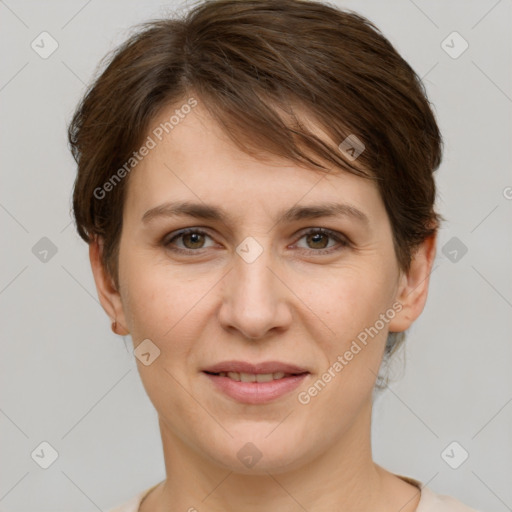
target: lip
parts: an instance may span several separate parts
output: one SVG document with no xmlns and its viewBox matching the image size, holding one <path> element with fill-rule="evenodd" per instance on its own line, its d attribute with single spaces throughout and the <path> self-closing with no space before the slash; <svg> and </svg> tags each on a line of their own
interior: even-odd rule
<svg viewBox="0 0 512 512">
<path fill-rule="evenodd" d="M 293 364 L 276 361 L 268 361 L 254 364 L 249 362 L 232 360 L 218 363 L 202 370 L 202 372 L 216 388 L 220 392 L 239 402 L 247 404 L 263 404 L 281 398 L 298 387 L 310 373 L 307 369 Z M 221 372 L 231 372 L 257 374 L 277 373 L 281 372 L 287 374 L 283 378 L 266 382 L 244 382 L 234 380 L 226 376 L 214 375 Z"/>
<path fill-rule="evenodd" d="M 224 361 L 203 369 L 204 372 L 216 373 L 225 372 L 232 372 L 258 374 L 273 373 L 282 372 L 288 374 L 296 374 L 309 373 L 308 369 L 295 365 L 277 361 L 268 361 L 254 364 L 243 361 L 231 360 L 229 361 Z"/>
<path fill-rule="evenodd" d="M 236 381 L 226 376 L 215 375 L 204 372 L 203 373 L 215 387 L 219 391 L 239 402 L 247 404 L 263 404 L 280 398 L 297 388 L 310 373 L 305 373 L 297 375 L 292 375 L 268 382 L 248 382 Z"/>
</svg>

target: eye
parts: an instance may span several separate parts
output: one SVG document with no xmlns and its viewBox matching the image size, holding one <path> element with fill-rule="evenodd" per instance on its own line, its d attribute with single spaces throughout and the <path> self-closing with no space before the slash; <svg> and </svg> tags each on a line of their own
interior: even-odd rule
<svg viewBox="0 0 512 512">
<path fill-rule="evenodd" d="M 322 228 L 310 228 L 307 232 L 303 233 L 299 240 L 306 239 L 306 243 L 311 246 L 304 249 L 310 253 L 325 254 L 337 251 L 350 245 L 348 241 L 339 233 Z M 205 231 L 195 228 L 190 228 L 179 231 L 169 238 L 167 237 L 163 239 L 162 244 L 167 248 L 175 252 L 182 253 L 201 252 L 200 249 L 206 249 L 213 246 L 206 246 L 204 240 L 212 238 Z M 337 243 L 328 247 L 329 239 Z M 176 244 L 176 241 L 181 241 L 182 247 Z"/>
<path fill-rule="evenodd" d="M 349 246 L 349 242 L 341 235 L 335 232 L 322 228 L 312 228 L 305 232 L 300 239 L 306 238 L 306 243 L 313 247 L 312 249 L 306 248 L 309 252 L 324 254 L 333 252 Z M 338 243 L 338 246 L 335 245 L 328 247 L 329 239 L 333 240 Z"/>
<path fill-rule="evenodd" d="M 212 238 L 205 232 L 198 229 L 187 229 L 179 232 L 169 239 L 164 239 L 163 244 L 171 250 L 178 252 L 187 252 L 196 251 L 198 249 L 205 249 L 204 243 L 205 237 Z M 174 246 L 174 241 L 181 239 L 184 247 L 178 247 Z"/>
</svg>

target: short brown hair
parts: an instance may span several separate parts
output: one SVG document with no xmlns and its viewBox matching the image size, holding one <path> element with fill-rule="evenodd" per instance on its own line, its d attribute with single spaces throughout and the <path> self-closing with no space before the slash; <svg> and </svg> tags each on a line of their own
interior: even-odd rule
<svg viewBox="0 0 512 512">
<path fill-rule="evenodd" d="M 103 262 L 118 287 L 117 261 L 122 224 L 122 211 L 128 177 L 115 185 L 105 198 L 98 199 L 94 193 L 128 160 L 147 134 L 150 123 L 164 108 L 192 95 L 197 97 L 236 144 L 246 152 L 256 151 L 278 155 L 319 171 L 325 170 L 324 162 L 376 181 L 392 226 L 395 251 L 401 269 L 408 270 L 415 247 L 436 231 L 441 218 L 434 210 L 436 191 L 433 175 L 442 159 L 442 139 L 421 80 L 380 31 L 367 19 L 356 13 L 314 1 L 296 0 L 213 0 L 199 3 L 184 16 L 145 23 L 113 53 L 106 68 L 91 86 L 81 102 L 69 126 L 69 141 L 78 169 L 73 196 L 73 207 L 78 233 L 89 244 L 96 235 L 104 240 Z M 339 144 L 353 134 L 366 146 L 356 162 L 340 149 Z M 329 135 L 332 141 L 324 141 L 307 129 L 293 110 L 299 108 Z"/>
</svg>

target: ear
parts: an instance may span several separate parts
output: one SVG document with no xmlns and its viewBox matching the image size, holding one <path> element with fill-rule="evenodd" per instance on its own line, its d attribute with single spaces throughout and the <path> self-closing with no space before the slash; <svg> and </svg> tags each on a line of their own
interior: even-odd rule
<svg viewBox="0 0 512 512">
<path fill-rule="evenodd" d="M 413 255 L 409 271 L 401 274 L 399 281 L 399 286 L 396 299 L 403 307 L 390 322 L 389 327 L 389 332 L 402 332 L 409 328 L 422 312 L 426 303 L 428 293 L 429 281 L 432 268 L 436 253 L 437 237 L 437 232 L 425 240 L 416 250 Z"/>
<path fill-rule="evenodd" d="M 103 308 L 109 317 L 117 322 L 116 334 L 126 335 L 130 332 L 126 327 L 126 322 L 120 294 L 117 289 L 112 278 L 108 272 L 104 267 L 102 263 L 103 243 L 103 239 L 96 235 L 94 239 L 89 245 L 89 256 L 95 282 L 100 302 Z"/>
</svg>

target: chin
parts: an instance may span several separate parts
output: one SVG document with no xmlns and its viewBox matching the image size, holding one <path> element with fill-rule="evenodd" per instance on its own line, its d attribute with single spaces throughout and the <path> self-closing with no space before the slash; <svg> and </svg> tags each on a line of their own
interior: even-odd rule
<svg viewBox="0 0 512 512">
<path fill-rule="evenodd" d="M 209 454 L 209 458 L 213 459 L 215 463 L 235 473 L 243 474 L 262 475 L 291 471 L 297 469 L 306 463 L 307 456 L 304 452 L 305 448 L 304 442 L 289 433 L 282 424 L 273 432 L 277 425 L 253 426 L 252 430 L 245 423 L 243 428 L 239 428 L 235 435 L 231 429 L 227 429 L 234 435 L 226 445 L 225 440 L 221 445 L 217 445 L 218 451 Z M 276 431 L 282 428 L 281 433 Z"/>
</svg>

